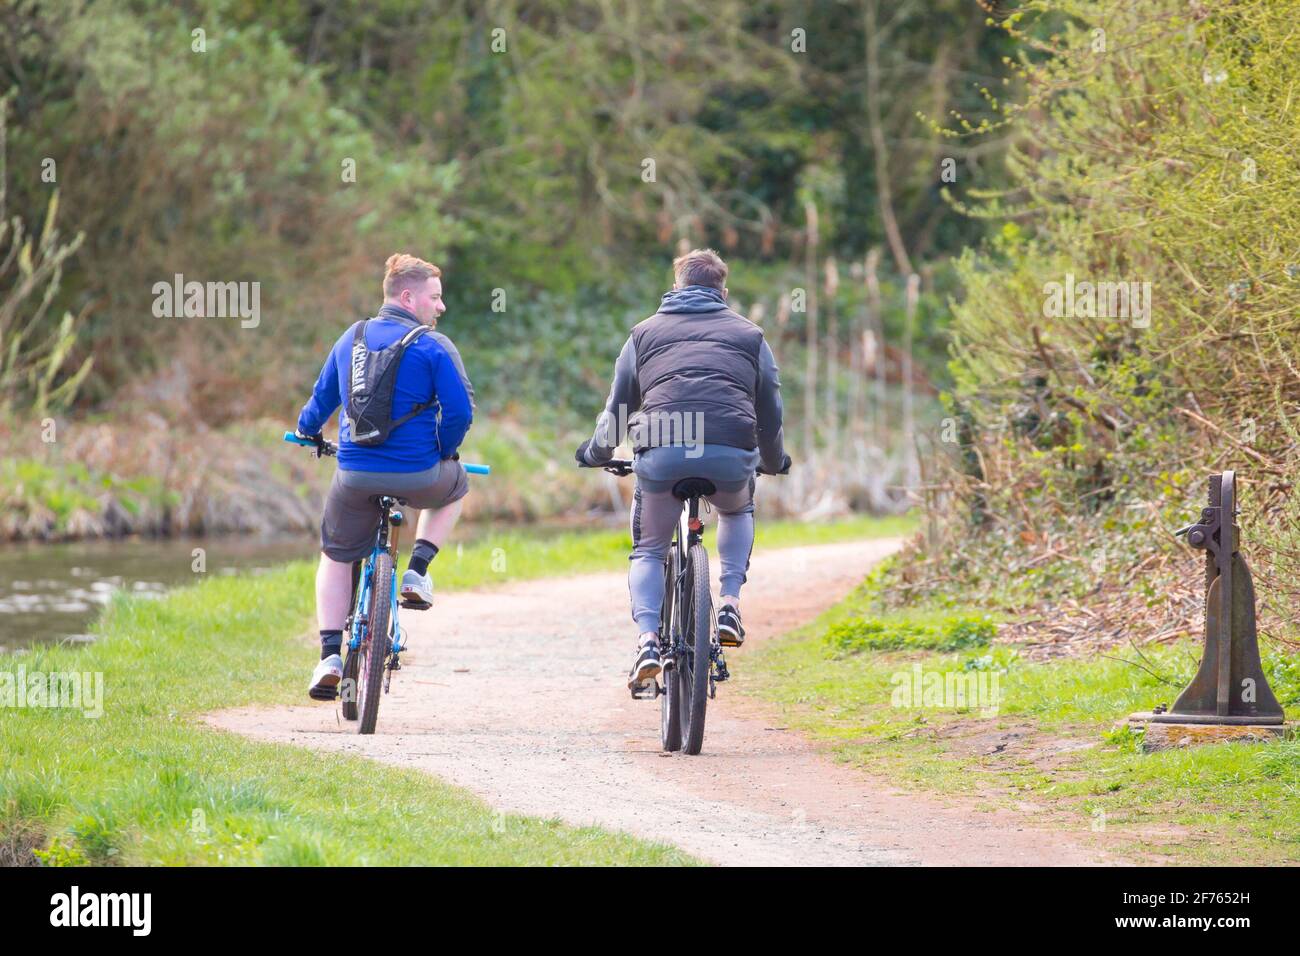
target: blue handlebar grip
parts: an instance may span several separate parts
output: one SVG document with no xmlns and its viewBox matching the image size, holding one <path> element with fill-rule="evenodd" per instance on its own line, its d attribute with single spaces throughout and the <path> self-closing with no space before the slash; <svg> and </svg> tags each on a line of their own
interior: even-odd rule
<svg viewBox="0 0 1300 956">
<path fill-rule="evenodd" d="M 293 431 L 285 431 L 283 441 L 309 447 L 316 447 L 315 443 L 308 439 L 299 438 Z"/>
<path fill-rule="evenodd" d="M 465 463 L 461 463 L 466 472 L 470 474 L 489 475 L 491 472 L 490 466 L 481 464 Z"/>
</svg>

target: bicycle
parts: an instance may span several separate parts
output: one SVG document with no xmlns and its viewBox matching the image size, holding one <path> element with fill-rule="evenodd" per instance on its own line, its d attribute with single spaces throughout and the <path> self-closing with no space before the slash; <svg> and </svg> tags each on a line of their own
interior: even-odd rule
<svg viewBox="0 0 1300 956">
<path fill-rule="evenodd" d="M 398 621 L 399 598 L 396 571 L 398 530 L 405 520 L 399 508 L 408 502 L 399 496 L 376 495 L 371 498 L 379 509 L 375 545 L 369 556 L 354 569 L 350 615 L 343 626 L 348 639 L 342 679 L 336 692 L 345 720 L 357 722 L 357 734 L 374 734 L 380 697 L 389 692 L 393 672 L 401 669 L 400 654 L 406 649 L 405 634 Z M 315 441 L 286 430 L 283 441 L 316 449 L 317 457 L 337 455 L 337 445 L 319 436 Z M 467 473 L 485 475 L 490 474 L 489 466 L 462 463 Z"/>
<path fill-rule="evenodd" d="M 718 632 L 710 587 L 708 554 L 703 542 L 703 523 L 699 515 L 701 499 L 716 493 L 716 486 L 708 478 L 688 477 L 675 482 L 671 493 L 683 503 L 682 515 L 665 557 L 665 587 L 659 641 L 664 679 L 663 687 L 656 678 L 650 686 L 635 686 L 630 690 L 634 699 L 661 699 L 661 744 L 664 751 L 698 755 L 702 749 L 707 701 L 716 698 L 716 685 L 731 678 Z M 615 459 L 597 467 L 622 478 L 633 473 L 633 460 Z"/>
</svg>

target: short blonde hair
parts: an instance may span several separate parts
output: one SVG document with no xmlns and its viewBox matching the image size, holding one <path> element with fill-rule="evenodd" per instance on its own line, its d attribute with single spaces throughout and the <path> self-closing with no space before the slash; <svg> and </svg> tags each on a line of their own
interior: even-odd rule
<svg viewBox="0 0 1300 956">
<path fill-rule="evenodd" d="M 386 261 L 383 288 L 384 298 L 390 298 L 404 290 L 435 277 L 440 277 L 441 273 L 438 267 L 426 261 L 405 253 L 398 253 L 390 256 Z"/>
<path fill-rule="evenodd" d="M 725 288 L 729 268 L 716 251 L 709 249 L 695 249 L 673 260 L 673 267 L 675 280 L 679 286 L 698 285 L 721 289 Z"/>
</svg>

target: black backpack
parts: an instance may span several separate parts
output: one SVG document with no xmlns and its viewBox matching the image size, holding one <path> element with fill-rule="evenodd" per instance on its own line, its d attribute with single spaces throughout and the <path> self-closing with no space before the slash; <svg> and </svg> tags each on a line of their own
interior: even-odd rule
<svg viewBox="0 0 1300 956">
<path fill-rule="evenodd" d="M 393 394 L 399 365 L 406 348 L 430 329 L 426 324 L 413 328 L 396 342 L 381 350 L 371 350 L 365 343 L 365 330 L 368 320 L 360 320 L 354 327 L 345 411 L 352 424 L 351 442 L 361 446 L 376 446 L 384 443 L 392 430 L 430 407 L 432 402 L 417 403 L 408 414 L 396 420 L 392 419 Z"/>
</svg>

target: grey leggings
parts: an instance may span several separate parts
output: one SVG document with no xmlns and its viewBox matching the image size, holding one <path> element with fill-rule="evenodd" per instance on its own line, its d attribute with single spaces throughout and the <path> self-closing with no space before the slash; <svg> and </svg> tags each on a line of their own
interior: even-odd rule
<svg viewBox="0 0 1300 956">
<path fill-rule="evenodd" d="M 671 494 L 672 481 L 647 481 L 638 477 L 631 513 L 632 552 L 630 558 L 629 585 L 633 617 L 640 633 L 659 631 L 664 589 L 664 558 L 684 505 Z M 746 482 L 715 482 L 719 490 L 707 499 L 718 514 L 717 549 L 720 559 L 720 594 L 739 598 L 741 584 L 745 582 L 754 540 L 753 497 L 754 480 L 751 476 Z"/>
</svg>

